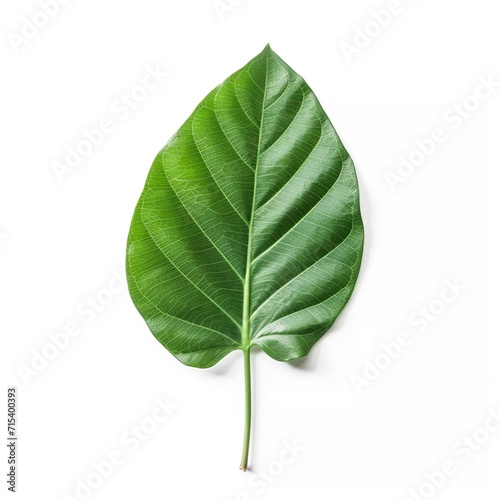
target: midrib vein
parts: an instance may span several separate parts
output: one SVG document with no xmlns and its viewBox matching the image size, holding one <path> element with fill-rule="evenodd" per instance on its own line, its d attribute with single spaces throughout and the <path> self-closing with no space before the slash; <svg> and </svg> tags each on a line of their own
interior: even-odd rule
<svg viewBox="0 0 500 500">
<path fill-rule="evenodd" d="M 248 237 L 246 266 L 244 282 L 243 310 L 242 325 L 242 346 L 245 351 L 250 348 L 250 319 L 251 285 L 252 246 L 252 238 L 256 197 L 257 187 L 258 170 L 261 156 L 260 154 L 265 106 L 267 95 L 267 87 L 269 60 L 269 49 L 267 46 L 266 51 L 266 65 L 264 87 L 262 107 L 259 134 L 257 148 L 257 156 L 254 177 L 253 195 Z"/>
</svg>

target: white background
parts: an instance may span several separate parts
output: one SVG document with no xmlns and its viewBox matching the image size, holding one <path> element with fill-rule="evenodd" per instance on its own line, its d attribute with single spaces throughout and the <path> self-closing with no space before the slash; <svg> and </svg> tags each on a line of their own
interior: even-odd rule
<svg viewBox="0 0 500 500">
<path fill-rule="evenodd" d="M 489 440 L 465 462 L 453 451 L 456 443 L 482 426 L 490 410 L 499 408 L 498 242 L 492 231 L 498 223 L 500 87 L 457 127 L 445 119 L 447 111 L 473 95 L 481 77 L 500 81 L 498 6 L 493 0 L 455 1 L 401 0 L 400 11 L 348 61 L 340 44 L 351 43 L 377 12 L 388 7 L 388 1 L 302 1 L 244 0 L 219 15 L 211 0 L 181 1 L 72 0 L 17 51 L 13 39 L 41 8 L 34 0 L 2 3 L 0 19 L 2 37 L 0 231 L 0 327 L 2 338 L 2 392 L 10 385 L 18 386 L 18 499 L 76 498 L 77 479 L 86 480 L 94 462 L 104 461 L 116 449 L 125 459 L 91 494 L 91 498 L 209 500 L 280 499 L 404 500 L 448 459 L 458 468 L 431 497 L 446 500 L 499 500 L 500 432 L 489 434 Z M 367 238 L 363 266 L 353 298 L 334 328 L 317 344 L 306 361 L 281 364 L 259 352 L 253 357 L 255 409 L 250 473 L 238 471 L 243 425 L 242 355 L 236 351 L 213 369 L 199 370 L 182 366 L 154 339 L 123 288 L 92 318 L 81 314 L 89 297 L 109 297 L 105 290 L 114 273 L 123 273 L 126 238 L 131 216 L 154 156 L 208 91 L 262 50 L 266 42 L 310 83 L 354 160 L 359 176 Z M 59 181 L 52 167 L 106 116 L 116 128 L 77 166 Z M 385 176 L 438 126 L 448 138 L 392 192 Z M 352 382 L 381 351 L 381 345 L 394 339 L 404 330 L 415 340 L 359 395 Z M 152 415 L 157 397 L 169 397 L 179 408 L 132 453 L 119 436 Z M 420 334 L 409 318 L 439 296 L 447 279 L 456 279 L 467 288 Z M 132 90 L 157 65 L 170 73 L 126 118 L 113 110 L 115 100 Z M 35 375 L 22 378 L 20 373 L 68 322 L 76 322 L 82 331 Z M 286 440 L 306 448 L 287 466 L 277 463 Z M 271 467 L 271 482 L 257 483 L 256 475 Z M 1 427 L 6 428 L 6 393 L 2 397 Z M 2 445 L 1 470 L 6 470 L 6 448 Z M 2 479 L 2 499 L 7 486 Z"/>
</svg>

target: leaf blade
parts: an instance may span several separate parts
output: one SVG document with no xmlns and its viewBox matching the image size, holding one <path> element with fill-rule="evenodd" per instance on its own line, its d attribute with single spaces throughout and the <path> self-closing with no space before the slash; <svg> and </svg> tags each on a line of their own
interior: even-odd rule
<svg viewBox="0 0 500 500">
<path fill-rule="evenodd" d="M 264 51 L 207 95 L 155 160 L 132 222 L 127 254 L 127 267 L 132 298 L 157 339 L 183 363 L 199 367 L 212 366 L 232 350 L 258 346 L 274 359 L 285 361 L 306 355 L 314 344 L 331 326 L 351 296 L 359 272 L 363 243 L 363 232 L 356 175 L 352 162 L 315 95 L 305 81 L 267 46 Z M 179 320 L 198 327 L 183 326 Z"/>
</svg>

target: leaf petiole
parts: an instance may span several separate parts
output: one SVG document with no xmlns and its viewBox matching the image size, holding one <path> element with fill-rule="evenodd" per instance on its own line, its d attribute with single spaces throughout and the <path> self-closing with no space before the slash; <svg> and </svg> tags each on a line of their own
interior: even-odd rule
<svg viewBox="0 0 500 500">
<path fill-rule="evenodd" d="M 251 429 L 251 416 L 252 412 L 251 389 L 251 370 L 250 351 L 251 347 L 247 347 L 243 349 L 244 361 L 244 372 L 245 394 L 245 416 L 244 431 L 243 448 L 240 469 L 245 472 L 247 470 Z"/>
</svg>

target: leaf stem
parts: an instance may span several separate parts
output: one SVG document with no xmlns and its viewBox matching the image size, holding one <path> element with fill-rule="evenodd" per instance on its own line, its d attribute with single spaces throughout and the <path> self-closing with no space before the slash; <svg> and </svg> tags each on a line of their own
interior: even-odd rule
<svg viewBox="0 0 500 500">
<path fill-rule="evenodd" d="M 251 416 L 252 412 L 251 389 L 251 366 L 250 361 L 251 339 L 251 272 L 253 252 L 252 247 L 254 216 L 256 208 L 258 171 L 259 167 L 262 141 L 262 132 L 267 92 L 267 84 L 269 64 L 269 55 L 271 50 L 268 44 L 264 50 L 266 61 L 265 79 L 261 115 L 259 126 L 259 134 L 257 148 L 257 156 L 254 174 L 254 181 L 251 214 L 249 224 L 247 250 L 246 269 L 244 281 L 243 313 L 242 318 L 242 347 L 244 355 L 245 402 L 245 418 L 243 448 L 241 463 L 240 468 L 243 472 L 247 470 L 251 429 Z"/>
<path fill-rule="evenodd" d="M 247 470 L 248 460 L 251 429 L 252 403 L 251 392 L 251 370 L 250 351 L 250 347 L 248 347 L 243 350 L 244 358 L 244 372 L 245 394 L 245 416 L 244 431 L 243 448 L 240 468 L 243 472 Z"/>
</svg>

